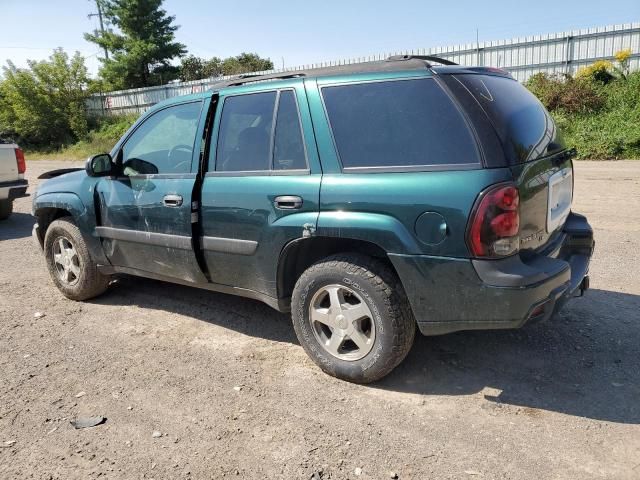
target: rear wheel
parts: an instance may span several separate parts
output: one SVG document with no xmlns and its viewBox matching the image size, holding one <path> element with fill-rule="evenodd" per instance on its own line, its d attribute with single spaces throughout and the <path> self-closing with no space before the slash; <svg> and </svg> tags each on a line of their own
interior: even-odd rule
<svg viewBox="0 0 640 480">
<path fill-rule="evenodd" d="M 404 359 L 412 346 L 415 334 L 415 324 L 403 288 L 394 272 L 382 261 L 356 254 L 342 254 L 330 257 L 315 264 L 305 271 L 296 284 L 292 298 L 292 317 L 296 334 L 305 351 L 323 371 L 339 378 L 358 383 L 368 383 L 384 377 Z"/>
<path fill-rule="evenodd" d="M 97 266 L 90 256 L 86 245 L 77 227 L 71 218 L 67 217 L 53 221 L 45 233 L 44 250 L 49 272 L 53 281 L 61 292 L 68 298 L 79 301 L 89 299 L 101 294 L 107 289 L 110 278 L 98 272 Z"/>
<path fill-rule="evenodd" d="M 5 200 L 0 200 L 0 220 L 4 220 L 8 218 L 11 214 L 13 209 L 13 201 L 8 199 L 3 199 Z"/>
</svg>

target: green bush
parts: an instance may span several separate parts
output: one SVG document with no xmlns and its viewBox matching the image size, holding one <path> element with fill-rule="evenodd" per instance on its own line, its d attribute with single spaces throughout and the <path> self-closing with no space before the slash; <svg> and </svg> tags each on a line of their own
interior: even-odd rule
<svg viewBox="0 0 640 480">
<path fill-rule="evenodd" d="M 36 149 L 27 151 L 26 155 L 32 159 L 78 160 L 82 160 L 94 154 L 105 152 L 110 152 L 112 148 L 139 116 L 135 114 L 128 115 L 97 117 L 89 119 L 89 123 L 90 129 L 85 138 L 70 145 L 63 145 L 59 148 L 53 149 Z"/>
<path fill-rule="evenodd" d="M 538 97 L 548 110 L 552 112 L 559 111 L 570 113 L 588 113 L 597 112 L 603 105 L 604 99 L 591 79 L 587 78 L 575 79 L 568 75 L 560 76 L 550 76 L 543 73 L 539 73 L 534 75 L 527 81 L 526 86 Z"/>
<path fill-rule="evenodd" d="M 568 145 L 577 149 L 579 158 L 602 159 L 640 159 L 640 72 L 635 72 L 623 77 L 616 78 L 611 81 L 596 88 L 598 94 L 602 100 L 602 104 L 596 112 L 584 110 L 578 111 L 572 111 L 563 106 L 552 110 L 552 114 L 563 132 Z"/>
<path fill-rule="evenodd" d="M 56 49 L 48 61 L 28 61 L 28 69 L 19 69 L 10 62 L 3 69 L 4 78 L 0 82 L 0 133 L 16 140 L 25 146 L 41 147 L 60 144 L 86 138 L 88 129 L 85 102 L 88 95 L 87 89 L 88 79 L 83 57 L 77 52 L 71 59 L 62 49 Z"/>
</svg>

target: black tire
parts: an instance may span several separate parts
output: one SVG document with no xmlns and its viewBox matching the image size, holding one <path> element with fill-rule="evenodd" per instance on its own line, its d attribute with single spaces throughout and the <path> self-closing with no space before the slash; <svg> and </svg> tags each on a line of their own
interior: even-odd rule
<svg viewBox="0 0 640 480">
<path fill-rule="evenodd" d="M 392 371 L 406 356 L 410 350 L 415 336 L 416 324 L 403 288 L 398 278 L 391 268 L 380 260 L 359 254 L 338 254 L 319 261 L 307 269 L 297 281 L 292 297 L 292 320 L 297 337 L 306 352 L 323 371 L 338 378 L 356 383 L 369 383 L 380 379 Z M 310 310 L 312 299 L 326 286 L 343 285 L 355 292 L 369 308 L 375 329 L 375 337 L 372 341 L 373 347 L 363 358 L 352 360 L 344 360 L 332 354 L 321 344 L 310 319 Z"/>
<path fill-rule="evenodd" d="M 85 242 L 78 228 L 70 216 L 54 220 L 47 229 L 44 242 L 44 251 L 48 269 L 54 283 L 57 287 L 67 298 L 78 301 L 86 300 L 102 294 L 108 287 L 110 277 L 102 274 L 98 271 L 97 266 L 91 257 Z M 62 240 L 71 244 L 75 252 L 75 267 L 78 272 L 73 281 L 67 282 L 62 279 L 55 261 L 54 245 Z"/>
<path fill-rule="evenodd" d="M 13 201 L 8 199 L 3 199 L 5 200 L 0 200 L 0 220 L 4 220 L 8 218 L 12 213 L 13 209 Z"/>
</svg>

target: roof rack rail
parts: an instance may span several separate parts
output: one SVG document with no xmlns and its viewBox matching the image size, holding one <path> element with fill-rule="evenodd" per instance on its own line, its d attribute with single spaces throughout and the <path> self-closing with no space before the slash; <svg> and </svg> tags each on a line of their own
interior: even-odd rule
<svg viewBox="0 0 640 480">
<path fill-rule="evenodd" d="M 443 65 L 459 65 L 452 61 L 435 56 L 425 55 L 408 55 L 394 55 L 387 58 L 387 61 L 402 61 L 414 59 L 423 60 L 427 62 L 435 62 L 439 63 Z"/>
<path fill-rule="evenodd" d="M 269 80 L 282 79 L 289 79 L 303 77 L 307 74 L 300 72 L 288 72 L 286 73 L 267 74 L 259 75 L 245 74 L 238 77 L 230 80 L 226 82 L 225 86 L 237 86 L 249 83 Z"/>
</svg>

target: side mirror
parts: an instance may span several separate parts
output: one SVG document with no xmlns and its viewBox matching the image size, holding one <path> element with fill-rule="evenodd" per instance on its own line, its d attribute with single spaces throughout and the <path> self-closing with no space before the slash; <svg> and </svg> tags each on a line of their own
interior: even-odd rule
<svg viewBox="0 0 640 480">
<path fill-rule="evenodd" d="M 113 170 L 113 166 L 112 157 L 107 153 L 101 153 L 103 154 L 98 154 L 91 157 L 87 160 L 85 167 L 86 172 L 88 176 L 93 177 L 107 176 L 112 174 Z"/>
</svg>

